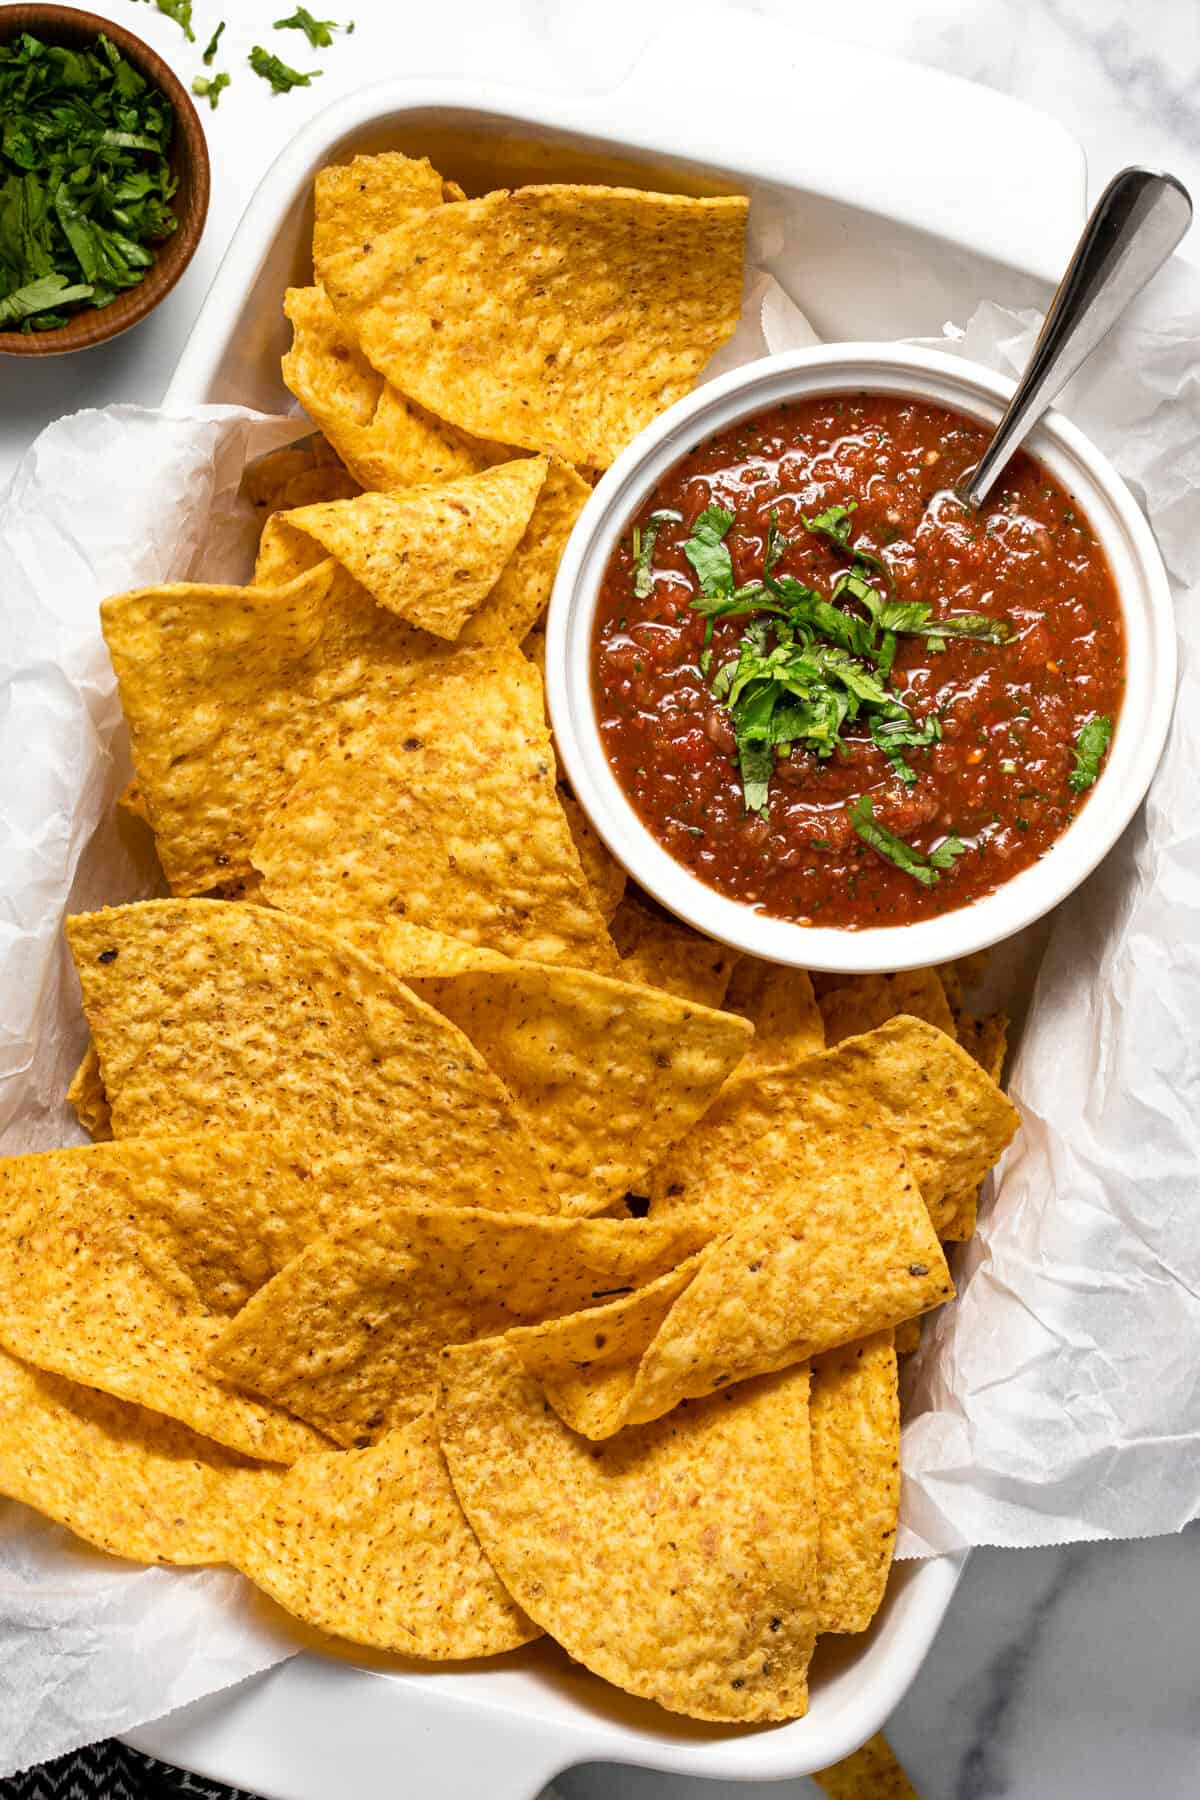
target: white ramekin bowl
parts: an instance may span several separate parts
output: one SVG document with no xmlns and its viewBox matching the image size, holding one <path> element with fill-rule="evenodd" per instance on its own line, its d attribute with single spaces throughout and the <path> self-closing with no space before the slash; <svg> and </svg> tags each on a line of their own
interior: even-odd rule
<svg viewBox="0 0 1200 1800">
<path fill-rule="evenodd" d="M 937 350 L 890 344 L 843 344 L 818 347 L 769 358 L 722 376 L 673 406 L 643 431 L 604 475 L 576 524 L 560 566 L 548 615 L 546 677 L 551 718 L 562 762 L 575 794 L 609 849 L 635 880 L 671 912 L 709 936 L 769 961 L 829 971 L 865 973 L 918 967 L 970 954 L 1009 937 L 1050 911 L 1088 876 L 1122 833 L 1149 786 L 1165 741 L 1175 695 L 1176 657 L 1172 604 L 1165 568 L 1148 525 L 1117 472 L 1081 432 L 1058 414 L 1047 414 L 1025 446 L 1073 494 L 1109 559 L 1120 598 L 1126 637 L 1125 698 L 1103 771 L 1074 822 L 1042 859 L 981 899 L 940 916 L 899 926 L 859 929 L 799 926 L 723 896 L 693 876 L 658 844 L 623 793 L 607 760 L 596 721 L 591 676 L 592 635 L 601 581 L 616 540 L 657 483 L 692 447 L 736 421 L 791 398 L 858 391 L 898 393 L 956 409 L 985 425 L 997 421 L 1014 384 L 977 364 Z"/>
</svg>

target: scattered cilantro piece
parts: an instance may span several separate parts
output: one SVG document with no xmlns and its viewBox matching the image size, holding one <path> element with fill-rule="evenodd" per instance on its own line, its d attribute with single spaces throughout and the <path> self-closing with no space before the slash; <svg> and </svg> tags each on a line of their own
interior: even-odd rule
<svg viewBox="0 0 1200 1800">
<path fill-rule="evenodd" d="M 196 42 L 192 27 L 192 10 L 193 0 L 156 0 L 157 10 L 178 24 L 189 42 Z"/>
<path fill-rule="evenodd" d="M 941 872 L 952 867 L 955 859 L 965 853 L 965 847 L 956 836 L 947 836 L 927 857 L 874 819 L 873 801 L 865 794 L 847 806 L 847 812 L 855 832 L 872 849 L 926 887 L 931 887 L 939 881 Z"/>
<path fill-rule="evenodd" d="M 1075 759 L 1074 767 L 1068 778 L 1068 784 L 1073 792 L 1080 793 L 1089 788 L 1096 780 L 1113 734 L 1113 723 L 1109 717 L 1098 716 L 1086 722 L 1077 735 L 1074 753 Z"/>
<path fill-rule="evenodd" d="M 101 34 L 90 47 L 70 49 L 21 33 L 0 48 L 0 320 L 25 332 L 61 327 L 79 304 L 105 307 L 122 291 L 137 285 L 154 261 L 153 246 L 174 233 L 178 223 L 169 203 L 177 187 L 167 159 L 175 120 L 170 105 Z"/>
<path fill-rule="evenodd" d="M 721 507 L 709 504 L 699 515 L 692 528 L 692 533 L 684 546 L 684 553 L 699 579 L 702 594 L 710 599 L 728 598 L 734 592 L 734 575 L 730 551 L 724 541 L 734 521 L 734 515 Z"/>
<path fill-rule="evenodd" d="M 202 55 L 202 61 L 207 66 L 211 66 L 214 61 L 220 39 L 226 28 L 226 23 L 223 19 L 215 29 Z"/>
<path fill-rule="evenodd" d="M 648 598 L 653 586 L 652 561 L 655 542 L 662 525 L 669 522 L 680 522 L 682 515 L 672 509 L 660 509 L 650 515 L 644 529 L 635 529 L 634 540 L 635 574 L 633 588 L 635 596 L 640 599 Z"/>
<path fill-rule="evenodd" d="M 275 55 L 256 45 L 251 50 L 248 57 L 249 64 L 256 74 L 269 82 L 274 92 L 279 93 L 287 92 L 296 87 L 310 85 L 312 80 L 320 75 L 322 71 L 299 72 L 291 68 Z"/>
<path fill-rule="evenodd" d="M 810 519 L 802 516 L 803 527 L 811 534 L 825 536 L 838 547 L 843 549 L 847 547 L 852 527 L 852 515 L 857 508 L 857 501 L 843 504 L 832 505 Z"/>
<path fill-rule="evenodd" d="M 298 6 L 292 16 L 274 21 L 274 30 L 295 29 L 302 30 L 313 48 L 329 47 L 332 43 L 332 31 L 343 29 L 336 20 L 318 20 L 303 6 Z M 354 29 L 351 23 L 347 30 Z"/>
<path fill-rule="evenodd" d="M 210 78 L 198 76 L 194 78 L 191 87 L 192 93 L 198 97 L 207 97 L 211 108 L 216 109 L 221 92 L 231 84 L 231 76 L 222 70 Z"/>
</svg>

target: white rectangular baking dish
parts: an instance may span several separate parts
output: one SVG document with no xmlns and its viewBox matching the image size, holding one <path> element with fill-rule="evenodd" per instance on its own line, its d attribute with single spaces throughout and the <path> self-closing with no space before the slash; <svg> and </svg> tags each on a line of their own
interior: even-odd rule
<svg viewBox="0 0 1200 1800">
<path fill-rule="evenodd" d="M 1044 305 L 1084 217 L 1085 171 L 1081 149 L 1055 121 L 1009 99 L 950 77 L 736 15 L 712 14 L 661 36 L 617 91 L 574 99 L 464 82 L 390 81 L 335 104 L 298 135 L 263 180 L 221 266 L 166 397 L 167 407 L 234 401 L 273 411 L 289 404 L 278 369 L 289 335 L 280 307 L 284 286 L 310 279 L 311 179 L 322 163 L 389 146 L 425 155 L 472 191 L 533 180 L 594 179 L 679 191 L 748 191 L 753 254 L 794 296 L 829 340 L 937 334 L 946 318 L 964 319 L 984 296 L 1011 305 Z M 838 1760 L 883 1724 L 915 1674 L 949 1604 L 964 1558 L 896 1566 L 883 1610 L 865 1639 L 824 1640 L 814 1666 L 809 1716 L 786 1726 L 751 1730 L 696 1725 L 606 1687 L 545 1642 L 494 1663 L 430 1669 L 398 1660 L 306 1655 L 138 1730 L 129 1741 L 148 1753 L 275 1800 L 329 1800 L 395 1785 L 422 1800 L 530 1800 L 556 1772 L 586 1762 L 615 1762 L 731 1780 L 795 1777 Z"/>
</svg>

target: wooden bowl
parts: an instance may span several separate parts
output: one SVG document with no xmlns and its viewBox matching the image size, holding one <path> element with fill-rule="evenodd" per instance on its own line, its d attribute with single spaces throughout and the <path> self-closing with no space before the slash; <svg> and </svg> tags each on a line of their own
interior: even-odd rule
<svg viewBox="0 0 1200 1800">
<path fill-rule="evenodd" d="M 82 307 L 63 327 L 40 332 L 0 331 L 0 353 L 42 357 L 87 348 L 109 341 L 144 319 L 174 287 L 194 254 L 204 226 L 209 201 L 210 166 L 203 130 L 191 97 L 169 67 L 147 44 L 123 27 L 90 12 L 60 5 L 19 4 L 0 6 L 0 42 L 6 42 L 23 32 L 69 47 L 91 44 L 103 32 L 123 55 L 171 103 L 176 117 L 169 160 L 179 185 L 171 205 L 179 221 L 177 231 L 156 250 L 155 261 L 137 286 L 124 291 L 105 308 Z"/>
</svg>

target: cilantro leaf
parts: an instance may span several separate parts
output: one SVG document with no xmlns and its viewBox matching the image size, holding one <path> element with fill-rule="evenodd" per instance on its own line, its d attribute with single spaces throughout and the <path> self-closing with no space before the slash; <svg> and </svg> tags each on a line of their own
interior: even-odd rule
<svg viewBox="0 0 1200 1800">
<path fill-rule="evenodd" d="M 274 92 L 279 93 L 287 92 L 296 87 L 311 85 L 311 80 L 320 75 L 322 71 L 299 72 L 286 65 L 279 57 L 257 45 L 250 50 L 248 61 L 253 71 L 263 79 L 269 82 Z"/>
<path fill-rule="evenodd" d="M 191 86 L 192 93 L 198 97 L 207 97 L 211 108 L 216 109 L 221 92 L 231 84 L 231 76 L 222 70 L 210 78 L 198 76 L 193 79 Z"/>
<path fill-rule="evenodd" d="M 9 329 L 38 314 L 60 306 L 91 297 L 94 289 L 88 284 L 69 285 L 65 276 L 56 272 L 43 276 L 0 299 L 0 328 Z"/>
<path fill-rule="evenodd" d="M 659 509 L 650 515 L 644 527 L 634 529 L 634 542 L 635 573 L 633 588 L 635 597 L 642 599 L 649 597 L 653 585 L 652 560 L 655 543 L 661 527 L 667 522 L 681 522 L 682 514 L 672 509 Z"/>
<path fill-rule="evenodd" d="M 342 28 L 337 21 L 316 19 L 305 6 L 298 6 L 292 16 L 274 21 L 274 30 L 295 29 L 302 30 L 313 48 L 329 47 L 333 42 L 331 32 Z"/>
<path fill-rule="evenodd" d="M 864 794 L 847 806 L 847 814 L 856 833 L 872 849 L 926 887 L 933 887 L 940 879 L 941 872 L 953 866 L 955 858 L 965 853 L 965 847 L 955 835 L 947 836 L 927 857 L 876 820 L 871 796 Z"/>
<path fill-rule="evenodd" d="M 763 577 L 765 582 L 769 580 L 778 562 L 789 546 L 788 540 L 780 533 L 777 510 L 772 508 L 769 517 L 768 528 L 764 551 Z"/>
<path fill-rule="evenodd" d="M 1074 752 L 1074 767 L 1068 778 L 1068 785 L 1076 794 L 1087 790 L 1096 780 L 1113 734 L 1113 722 L 1109 717 L 1097 716 L 1085 723 L 1077 735 Z"/>
<path fill-rule="evenodd" d="M 188 42 L 196 42 L 192 27 L 192 10 L 193 0 L 156 0 L 157 10 L 178 24 L 183 31 Z"/>
<path fill-rule="evenodd" d="M 214 61 L 220 39 L 226 28 L 226 23 L 223 19 L 215 29 L 202 55 L 202 61 L 207 66 L 211 66 Z"/>
<path fill-rule="evenodd" d="M 703 594 L 709 598 L 732 596 L 734 589 L 734 578 L 731 554 L 724 540 L 734 522 L 734 514 L 710 503 L 698 516 L 693 526 L 691 535 L 684 546 L 684 553 L 696 573 Z"/>
<path fill-rule="evenodd" d="M 802 523 L 806 531 L 812 534 L 825 536 L 839 548 L 847 548 L 852 527 L 852 515 L 857 508 L 857 502 L 851 501 L 846 503 L 831 505 L 810 519 L 802 515 Z"/>
</svg>

